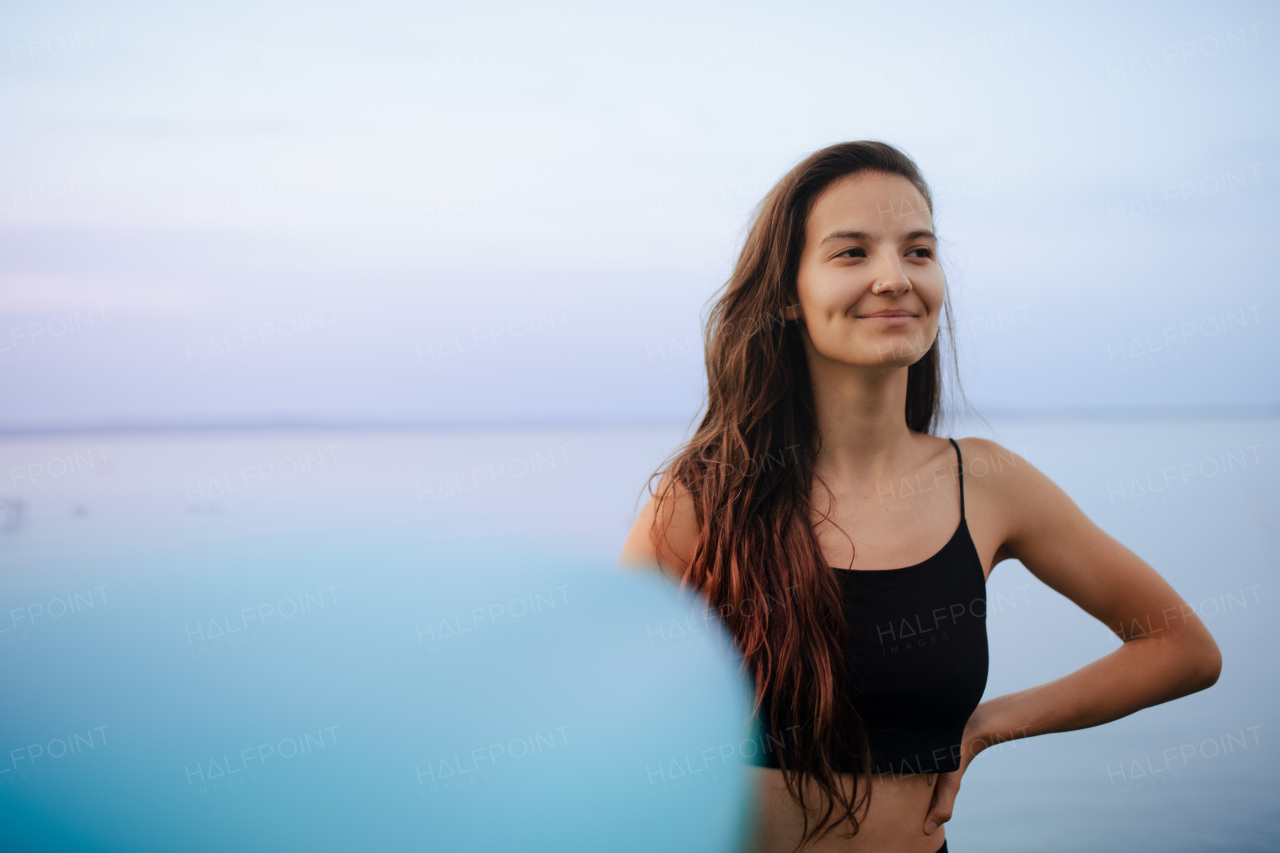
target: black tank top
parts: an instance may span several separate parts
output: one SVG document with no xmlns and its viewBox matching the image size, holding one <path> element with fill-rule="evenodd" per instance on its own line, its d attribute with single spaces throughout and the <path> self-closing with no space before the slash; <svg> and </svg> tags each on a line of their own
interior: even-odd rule
<svg viewBox="0 0 1280 853">
<path fill-rule="evenodd" d="M 983 567 L 965 520 L 961 450 L 954 439 L 949 439 L 955 448 L 959 470 L 961 520 L 950 540 L 933 556 L 914 566 L 887 570 L 829 569 L 839 574 L 849 632 L 846 653 L 847 676 L 854 702 L 868 729 L 874 772 L 903 774 L 958 771 L 963 729 L 985 691 L 989 665 L 986 625 L 986 583 Z M 785 730 L 780 742 L 764 737 L 752 763 L 778 769 L 777 751 L 781 749 L 791 758 Z M 830 758 L 837 772 L 866 772 L 855 755 L 840 755 Z"/>
</svg>

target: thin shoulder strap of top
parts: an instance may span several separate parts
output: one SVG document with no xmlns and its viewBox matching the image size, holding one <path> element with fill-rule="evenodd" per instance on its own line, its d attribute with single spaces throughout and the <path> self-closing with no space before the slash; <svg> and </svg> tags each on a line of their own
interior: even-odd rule
<svg viewBox="0 0 1280 853">
<path fill-rule="evenodd" d="M 960 492 L 961 516 L 962 522 L 965 518 L 964 501 L 963 474 L 963 461 L 961 457 L 961 452 L 958 443 L 952 438 L 949 439 L 955 448 L 959 467 L 959 482 Z"/>
</svg>

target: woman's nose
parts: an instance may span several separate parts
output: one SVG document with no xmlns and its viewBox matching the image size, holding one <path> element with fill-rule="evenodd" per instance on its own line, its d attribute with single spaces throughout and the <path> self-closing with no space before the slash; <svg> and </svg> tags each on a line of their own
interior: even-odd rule
<svg viewBox="0 0 1280 853">
<path fill-rule="evenodd" d="M 873 288 L 873 292 L 892 292 L 897 293 L 904 292 L 910 288 L 911 284 L 902 267 L 896 260 L 891 260 L 882 269 L 879 281 Z"/>
</svg>

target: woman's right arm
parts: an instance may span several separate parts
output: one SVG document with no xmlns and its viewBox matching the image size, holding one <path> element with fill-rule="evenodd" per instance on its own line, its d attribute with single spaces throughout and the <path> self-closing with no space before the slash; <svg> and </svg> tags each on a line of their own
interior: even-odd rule
<svg viewBox="0 0 1280 853">
<path fill-rule="evenodd" d="M 632 528 L 624 544 L 619 560 L 619 567 L 630 569 L 659 569 L 674 581 L 679 582 L 691 560 L 698 533 L 692 498 L 684 486 L 676 485 L 667 495 L 664 501 L 656 533 L 660 541 L 655 542 L 653 526 L 657 513 L 657 498 L 651 495 Z M 658 494 L 666 487 L 667 479 L 665 474 L 659 485 Z"/>
</svg>

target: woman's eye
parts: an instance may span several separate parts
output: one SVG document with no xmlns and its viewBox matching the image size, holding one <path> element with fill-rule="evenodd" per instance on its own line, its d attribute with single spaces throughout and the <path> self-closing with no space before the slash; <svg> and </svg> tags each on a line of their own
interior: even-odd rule
<svg viewBox="0 0 1280 853">
<path fill-rule="evenodd" d="M 852 256 L 848 253 L 854 252 L 863 253 L 859 256 L 865 256 L 865 250 L 860 247 L 853 247 L 838 253 L 837 257 L 859 257 L 857 256 Z M 933 253 L 928 247 L 919 247 L 910 251 L 909 254 L 918 252 L 922 252 L 924 258 L 933 258 Z"/>
</svg>

